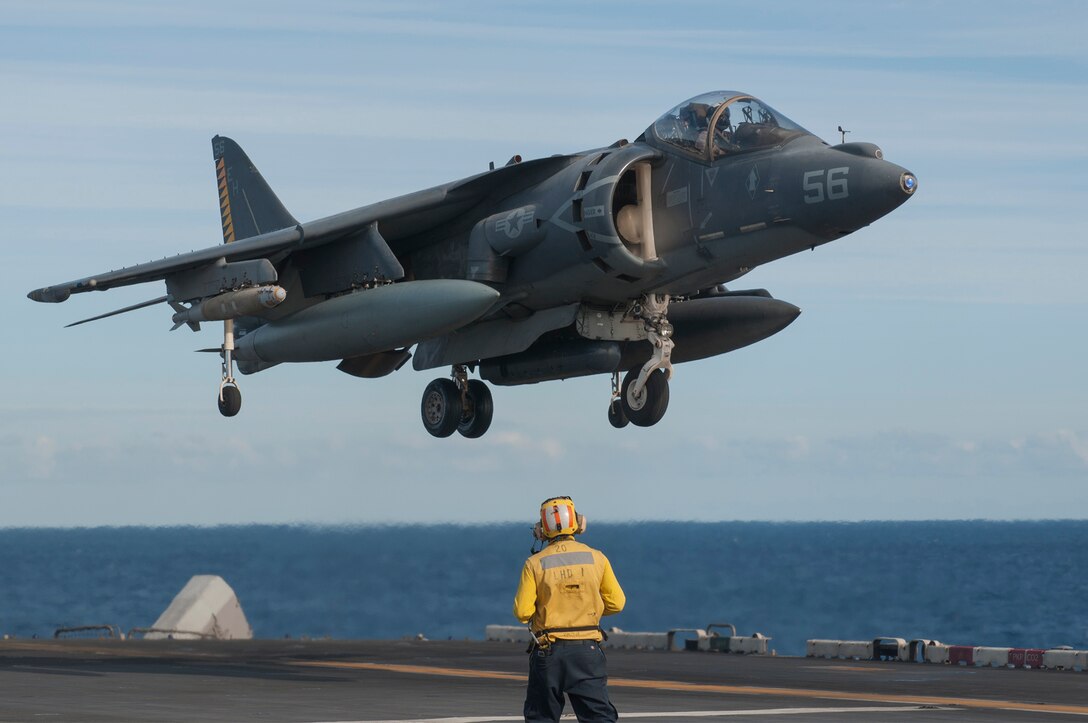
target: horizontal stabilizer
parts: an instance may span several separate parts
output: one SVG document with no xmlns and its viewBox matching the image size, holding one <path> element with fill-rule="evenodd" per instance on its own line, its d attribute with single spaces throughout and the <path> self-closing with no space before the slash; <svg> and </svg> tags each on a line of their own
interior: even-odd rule
<svg viewBox="0 0 1088 723">
<path fill-rule="evenodd" d="M 68 324 L 65 328 L 71 327 L 117 315 L 159 304 L 168 301 L 169 296 L 163 296 L 155 299 L 143 302 L 103 314 Z"/>
</svg>

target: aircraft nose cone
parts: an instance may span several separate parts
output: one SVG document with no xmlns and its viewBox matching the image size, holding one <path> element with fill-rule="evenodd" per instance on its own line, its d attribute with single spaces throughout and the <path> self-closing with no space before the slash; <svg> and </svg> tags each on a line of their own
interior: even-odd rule
<svg viewBox="0 0 1088 723">
<path fill-rule="evenodd" d="M 918 179 L 913 173 L 891 162 L 874 159 L 861 170 L 858 179 L 857 196 L 853 198 L 853 227 L 857 228 L 867 225 L 889 213 L 907 201 L 917 191 Z"/>
<path fill-rule="evenodd" d="M 840 149 L 832 148 L 824 162 L 828 167 L 827 172 L 811 171 L 803 175 L 802 206 L 797 215 L 798 223 L 825 240 L 833 240 L 865 227 L 896 209 L 915 194 L 919 183 L 915 173 L 875 155 L 859 156 L 855 153 L 845 153 Z"/>
<path fill-rule="evenodd" d="M 917 188 L 918 184 L 916 176 L 912 173 L 908 171 L 904 171 L 900 177 L 900 187 L 905 194 L 909 196 L 913 194 Z"/>
<path fill-rule="evenodd" d="M 872 167 L 867 169 L 866 178 L 863 184 L 863 192 L 870 196 L 874 204 L 886 206 L 885 214 L 904 202 L 914 194 L 918 186 L 918 179 L 913 173 L 891 162 L 880 160 L 874 162 Z"/>
</svg>

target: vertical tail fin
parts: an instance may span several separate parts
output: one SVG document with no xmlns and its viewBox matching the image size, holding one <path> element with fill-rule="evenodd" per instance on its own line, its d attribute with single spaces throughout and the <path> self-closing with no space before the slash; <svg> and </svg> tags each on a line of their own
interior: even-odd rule
<svg viewBox="0 0 1088 723">
<path fill-rule="evenodd" d="M 286 209 L 239 145 L 230 138 L 215 136 L 212 140 L 223 228 L 224 244 L 288 227 L 296 226 L 298 222 Z"/>
</svg>

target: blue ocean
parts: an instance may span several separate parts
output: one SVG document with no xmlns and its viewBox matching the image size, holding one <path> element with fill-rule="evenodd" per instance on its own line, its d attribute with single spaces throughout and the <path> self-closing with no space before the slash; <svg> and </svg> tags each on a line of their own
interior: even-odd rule
<svg viewBox="0 0 1088 723">
<path fill-rule="evenodd" d="M 1000 522 L 994 520 L 842 523 L 768 523 L 764 522 L 591 524 L 583 540 L 607 553 L 628 598 L 627 610 L 605 622 L 629 631 L 658 631 L 732 622 L 741 634 L 764 633 L 779 654 L 801 655 L 809 638 L 866 639 L 882 636 L 937 639 L 946 643 L 1017 647 L 1088 646 L 1088 521 Z M 59 627 L 110 624 L 124 630 L 151 625 L 193 574 L 219 574 L 234 588 L 257 638 L 397 639 L 421 634 L 430 639 L 482 639 L 487 623 L 515 624 L 510 609 L 521 566 L 533 543 L 528 523 L 479 526 L 363 526 L 359 527 L 255 526 L 0 530 L 0 633 L 21 637 L 51 637 Z"/>
</svg>

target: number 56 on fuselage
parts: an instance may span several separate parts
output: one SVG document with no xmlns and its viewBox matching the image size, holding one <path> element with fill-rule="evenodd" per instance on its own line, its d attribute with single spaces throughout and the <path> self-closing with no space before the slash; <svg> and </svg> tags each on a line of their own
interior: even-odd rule
<svg viewBox="0 0 1088 723">
<path fill-rule="evenodd" d="M 164 280 L 167 295 L 104 316 L 166 302 L 173 308 L 173 327 L 223 321 L 222 370 L 217 402 L 223 415 L 236 415 L 242 401 L 233 372 L 252 373 L 283 363 L 341 360 L 338 369 L 359 377 L 377 378 L 399 370 L 412 355 L 415 370 L 449 367 L 452 373 L 427 385 L 420 405 L 424 426 L 434 436 L 480 437 L 493 421 L 493 399 L 487 383 L 469 377 L 470 370 L 495 385 L 516 385 L 595 374 L 610 375 L 608 418 L 615 427 L 655 425 L 665 413 L 673 364 L 722 354 L 764 339 L 793 322 L 800 309 L 761 290 L 729 291 L 724 287 L 757 266 L 842 237 L 882 217 L 908 199 L 918 187 L 915 175 L 883 159 L 881 149 L 865 142 L 830 146 L 755 97 L 725 90 L 687 100 L 661 117 L 634 142 L 620 141 L 606 148 L 522 162 L 520 157 L 480 175 L 302 224 L 287 211 L 238 144 L 225 137 L 212 139 L 225 244 L 31 291 L 34 301 L 62 302 L 75 293 Z"/>
</svg>

